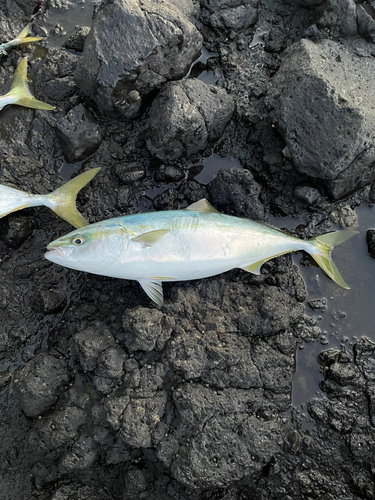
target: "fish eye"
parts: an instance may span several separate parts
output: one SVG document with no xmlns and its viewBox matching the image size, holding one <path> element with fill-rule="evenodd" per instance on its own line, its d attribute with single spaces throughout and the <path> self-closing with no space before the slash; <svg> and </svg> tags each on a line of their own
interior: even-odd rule
<svg viewBox="0 0 375 500">
<path fill-rule="evenodd" d="M 72 239 L 72 243 L 76 246 L 80 246 L 81 245 L 85 242 L 85 238 L 82 236 L 77 236 Z"/>
</svg>

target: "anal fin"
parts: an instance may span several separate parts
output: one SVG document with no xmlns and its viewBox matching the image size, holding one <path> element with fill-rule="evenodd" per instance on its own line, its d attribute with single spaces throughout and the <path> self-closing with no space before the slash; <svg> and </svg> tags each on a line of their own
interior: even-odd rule
<svg viewBox="0 0 375 500">
<path fill-rule="evenodd" d="M 256 275 L 260 275 L 260 271 L 261 267 L 269 258 L 267 258 L 253 263 L 247 266 L 242 267 L 242 269 L 246 271 Z"/>
<path fill-rule="evenodd" d="M 140 279 L 139 282 L 141 286 L 146 293 L 157 305 L 162 306 L 163 304 L 163 292 L 162 285 L 161 281 L 153 279 Z"/>
</svg>

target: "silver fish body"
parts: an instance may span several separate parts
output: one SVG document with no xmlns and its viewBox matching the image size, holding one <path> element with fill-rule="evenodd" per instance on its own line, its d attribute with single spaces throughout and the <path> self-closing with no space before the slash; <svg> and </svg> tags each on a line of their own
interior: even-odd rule
<svg viewBox="0 0 375 500">
<path fill-rule="evenodd" d="M 332 247 L 332 236 L 322 236 L 323 240 L 301 240 L 260 223 L 219 213 L 204 199 L 183 210 L 130 215 L 96 223 L 62 237 L 48 245 L 47 259 L 70 268 L 107 276 L 137 280 L 155 303 L 161 304 L 163 299 L 161 284 L 164 281 L 192 280 L 216 275 L 234 268 L 240 268 L 259 275 L 262 264 L 273 257 L 298 250 L 304 250 L 312 255 L 329 259 Z M 354 235 L 353 231 L 340 231 L 340 242 Z M 329 269 L 336 281 L 343 286 L 346 286 L 340 275 L 334 275 L 335 267 L 333 263 L 334 268 Z"/>
</svg>

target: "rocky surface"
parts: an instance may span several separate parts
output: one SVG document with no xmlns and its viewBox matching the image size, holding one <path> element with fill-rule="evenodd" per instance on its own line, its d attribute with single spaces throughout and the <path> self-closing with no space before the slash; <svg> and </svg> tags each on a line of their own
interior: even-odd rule
<svg viewBox="0 0 375 500">
<path fill-rule="evenodd" d="M 345 349 L 322 347 L 318 362 L 310 356 L 308 378 L 314 369 L 323 393 L 304 402 L 309 414 L 301 421 L 292 403 L 298 352 L 320 336 L 321 315 L 329 315 L 331 323 L 340 312 L 330 310 L 329 280 L 313 267 L 315 283 L 309 291 L 289 254 L 265 263 L 259 277 L 238 269 L 204 280 L 165 284 L 165 307 L 156 309 L 137 283 L 61 269 L 42 258 L 48 242 L 72 228 L 47 208 L 36 207 L 0 218 L 0 500 L 37 499 L 41 500 L 106 499 L 253 500 L 369 500 L 374 498 L 375 344 L 366 337 L 374 332 L 356 331 L 357 341 Z M 90 222 L 133 212 L 182 208 L 204 197 L 224 213 L 266 221 L 271 214 L 298 217 L 295 234 L 306 239 L 334 228 L 333 224 L 356 228 L 355 205 L 374 200 L 375 183 L 334 204 L 327 196 L 340 197 L 372 181 L 371 88 L 368 76 L 373 64 L 370 23 L 357 16 L 361 6 L 345 0 L 291 2 L 218 0 L 156 2 L 117 0 L 97 6 L 90 34 L 74 23 L 70 46 L 40 48 L 13 49 L 0 63 L 0 92 L 6 92 L 21 56 L 29 55 L 30 88 L 37 97 L 57 107 L 52 113 L 9 106 L 0 112 L 0 181 L 34 193 L 52 192 L 72 173 L 100 166 L 102 171 L 78 194 L 77 207 Z M 53 18 L 52 8 L 71 17 L 72 2 L 16 2 L 0 3 L 0 34 L 6 41 L 19 32 L 34 12 L 36 27 Z M 221 170 L 205 185 L 198 183 L 190 166 L 211 155 L 213 146 L 220 157 L 239 159 L 241 166 Z M 196 78 L 183 79 L 203 42 L 210 57 L 192 69 Z M 316 113 L 326 111 L 329 117 L 310 128 L 311 109 L 302 98 L 314 99 Z M 92 150 L 90 137 L 99 129 L 102 137 Z M 281 79 L 292 86 L 281 92 Z M 284 110 L 289 109 L 288 123 L 282 121 Z M 292 104 L 298 103 L 299 115 L 293 114 Z M 365 249 L 364 233 L 357 248 Z M 78 53 L 87 34 L 82 58 Z M 360 155 L 350 162 L 354 149 Z M 372 250 L 372 231 L 367 240 Z M 294 139 L 287 130 L 299 132 Z"/>
<path fill-rule="evenodd" d="M 117 111 L 130 118 L 136 115 L 138 111 L 131 106 L 132 97 L 131 93 L 136 91 L 140 98 L 146 96 L 152 91 L 160 88 L 165 82 L 182 78 L 187 72 L 191 64 L 199 55 L 202 44 L 202 37 L 191 21 L 194 9 L 191 0 L 185 0 L 181 3 L 167 0 L 156 2 L 151 1 L 117 0 L 103 2 L 97 11 L 80 60 L 75 76 L 77 84 L 85 94 L 91 97 L 106 110 Z"/>
</svg>

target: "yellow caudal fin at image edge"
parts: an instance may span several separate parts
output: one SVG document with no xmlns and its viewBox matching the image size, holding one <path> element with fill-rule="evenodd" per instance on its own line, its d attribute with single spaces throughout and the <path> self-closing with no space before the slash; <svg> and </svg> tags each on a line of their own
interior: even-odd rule
<svg viewBox="0 0 375 500">
<path fill-rule="evenodd" d="M 57 208 L 51 208 L 56 214 L 75 227 L 80 228 L 88 225 L 89 224 L 83 216 L 78 211 L 76 207 L 76 198 L 78 193 L 98 172 L 101 168 L 94 168 L 79 175 L 48 195 L 48 197 L 52 198 Z"/>
<path fill-rule="evenodd" d="M 332 259 L 331 252 L 334 247 L 344 242 L 359 233 L 358 231 L 350 230 L 345 230 L 328 233 L 308 240 L 315 245 L 319 251 L 318 253 L 311 253 L 312 257 L 323 270 L 332 280 L 345 289 L 351 289 L 345 282 L 341 274 Z"/>
<path fill-rule="evenodd" d="M 31 43 L 33 42 L 42 40 L 42 38 L 40 37 L 28 37 L 31 27 L 31 26 L 30 22 L 17 36 L 16 39 L 19 39 L 18 45 L 25 43 Z"/>
<path fill-rule="evenodd" d="M 14 104 L 35 109 L 48 110 L 53 110 L 55 107 L 36 99 L 31 94 L 27 84 L 27 56 L 21 60 L 18 66 L 15 73 L 13 81 L 11 85 L 9 93 L 15 93 L 18 97 L 17 101 Z"/>
</svg>

